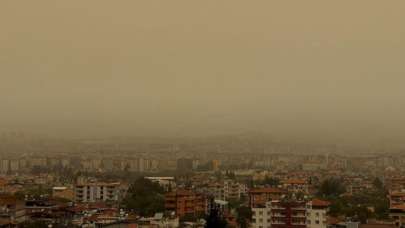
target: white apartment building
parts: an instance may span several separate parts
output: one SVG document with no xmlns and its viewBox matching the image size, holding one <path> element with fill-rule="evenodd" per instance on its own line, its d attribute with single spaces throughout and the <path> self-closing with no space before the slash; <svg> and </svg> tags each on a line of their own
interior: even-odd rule
<svg viewBox="0 0 405 228">
<path fill-rule="evenodd" d="M 244 184 L 236 182 L 232 180 L 225 180 L 223 186 L 224 199 L 240 199 L 242 195 L 246 194 L 247 192 L 247 186 Z"/>
<path fill-rule="evenodd" d="M 12 159 L 14 160 L 10 160 L 9 169 L 12 172 L 18 172 L 20 170 L 19 161 L 18 159 Z"/>
<path fill-rule="evenodd" d="M 240 199 L 242 195 L 248 194 L 247 193 L 247 186 L 244 184 L 231 180 L 225 180 L 221 183 L 213 183 L 209 185 L 208 190 L 209 193 L 214 196 L 215 199 L 220 200 Z"/>
<path fill-rule="evenodd" d="M 110 183 L 98 182 L 92 182 L 88 183 L 79 183 L 75 185 L 75 202 L 88 202 L 111 201 L 116 201 L 120 200 L 121 196 L 121 190 L 120 186 L 121 186 L 119 182 Z"/>
<path fill-rule="evenodd" d="M 312 228 L 327 228 L 327 213 L 329 205 L 329 202 L 324 201 L 316 199 L 306 202 L 305 208 L 297 206 L 303 204 L 298 202 L 291 205 L 296 205 L 288 209 L 279 206 L 279 201 L 268 201 L 264 207 L 256 208 L 252 208 L 252 228 L 262 228 L 279 227 L 283 227 L 283 222 L 278 221 L 296 220 L 297 218 L 301 219 L 299 223 L 297 222 L 290 227 L 301 228 L 301 227 Z M 290 211 L 291 215 L 288 215 L 287 211 Z"/>
<path fill-rule="evenodd" d="M 307 227 L 310 228 L 326 228 L 327 226 L 327 212 L 330 204 L 329 202 L 316 199 L 313 200 L 308 202 L 307 205 L 307 213 L 306 211 L 307 217 Z"/>
<path fill-rule="evenodd" d="M 0 159 L 0 173 L 2 174 L 6 174 L 9 170 L 10 164 L 10 160 L 6 159 L 2 159 L 1 161 Z"/>
<path fill-rule="evenodd" d="M 271 212 L 271 201 L 270 201 L 266 203 L 265 207 L 261 208 L 252 208 L 252 228 L 270 228 L 271 226 L 271 221 L 272 217 Z"/>
<path fill-rule="evenodd" d="M 174 177 L 145 177 L 145 179 L 147 179 L 151 181 L 152 182 L 157 183 L 163 188 L 167 191 L 169 191 L 171 189 L 175 189 L 176 185 L 176 183 Z"/>
</svg>

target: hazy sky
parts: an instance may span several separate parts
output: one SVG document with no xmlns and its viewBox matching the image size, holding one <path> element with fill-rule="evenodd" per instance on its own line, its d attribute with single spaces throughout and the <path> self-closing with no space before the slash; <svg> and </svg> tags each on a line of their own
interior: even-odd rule
<svg viewBox="0 0 405 228">
<path fill-rule="evenodd" d="M 130 0 L 126 1 L 78 0 L 59 1 L 51 0 L 25 1 L 1 0 L 0 8 L 0 126 L 7 129 L 34 130 L 60 135 L 98 136 L 119 135 L 164 135 L 213 134 L 226 132 L 265 131 L 274 135 L 304 137 L 315 139 L 402 139 L 405 135 L 405 0 L 360 0 L 250 1 L 224 0 L 178 1 Z"/>
</svg>

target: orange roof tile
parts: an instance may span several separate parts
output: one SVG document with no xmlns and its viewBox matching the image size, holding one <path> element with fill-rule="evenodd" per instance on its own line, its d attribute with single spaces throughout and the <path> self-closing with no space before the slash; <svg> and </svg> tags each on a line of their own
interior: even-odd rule
<svg viewBox="0 0 405 228">
<path fill-rule="evenodd" d="M 253 188 L 249 190 L 249 193 L 285 193 L 286 191 L 282 189 L 276 188 L 267 187 L 265 188 Z"/>
<path fill-rule="evenodd" d="M 307 184 L 307 181 L 302 179 L 289 179 L 284 182 L 286 184 Z"/>
<path fill-rule="evenodd" d="M 399 205 L 394 205 L 389 208 L 391 209 L 398 209 L 405 210 L 405 204 L 397 204 Z"/>
<path fill-rule="evenodd" d="M 330 202 L 328 201 L 326 201 L 318 199 L 313 199 L 312 202 L 312 206 L 324 207 L 328 207 L 330 204 Z"/>
</svg>

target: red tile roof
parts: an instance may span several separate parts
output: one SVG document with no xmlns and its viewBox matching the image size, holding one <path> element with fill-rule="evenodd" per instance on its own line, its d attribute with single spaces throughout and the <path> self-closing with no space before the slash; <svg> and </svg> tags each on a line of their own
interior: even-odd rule
<svg viewBox="0 0 405 228">
<path fill-rule="evenodd" d="M 342 220 L 338 218 L 334 217 L 328 217 L 327 220 L 327 224 L 332 225 L 338 224 L 338 223 L 342 222 Z"/>
<path fill-rule="evenodd" d="M 267 188 L 253 188 L 249 190 L 249 193 L 285 193 L 285 190 L 277 188 L 265 187 Z"/>
<path fill-rule="evenodd" d="M 398 209 L 405 210 L 405 204 L 398 204 L 400 205 L 395 205 L 391 206 L 390 210 L 391 209 Z"/>
<path fill-rule="evenodd" d="M 312 202 L 312 206 L 324 207 L 328 207 L 330 204 L 330 202 L 328 201 L 326 201 L 318 199 L 313 199 Z"/>
<path fill-rule="evenodd" d="M 390 196 L 395 196 L 400 197 L 401 196 L 405 196 L 405 192 L 392 192 L 391 191 Z"/>
<path fill-rule="evenodd" d="M 283 183 L 288 184 L 298 184 L 302 185 L 307 184 L 307 181 L 302 179 L 289 179 L 287 180 Z"/>
</svg>

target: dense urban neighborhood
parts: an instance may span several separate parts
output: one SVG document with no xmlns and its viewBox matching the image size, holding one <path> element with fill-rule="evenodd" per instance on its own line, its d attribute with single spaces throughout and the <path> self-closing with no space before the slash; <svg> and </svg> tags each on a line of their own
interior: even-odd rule
<svg viewBox="0 0 405 228">
<path fill-rule="evenodd" d="M 154 139 L 64 140 L 28 136 L 21 133 L 8 133 L 1 136 L 0 185 L 0 227 L 232 227 L 277 228 L 368 228 L 403 227 L 405 220 L 405 157 L 395 148 L 380 148 L 368 153 L 363 152 L 372 149 L 330 145 L 315 145 L 268 141 L 247 135 L 227 136 L 191 140 L 177 139 Z M 382 149 L 390 151 L 381 153 Z"/>
</svg>

